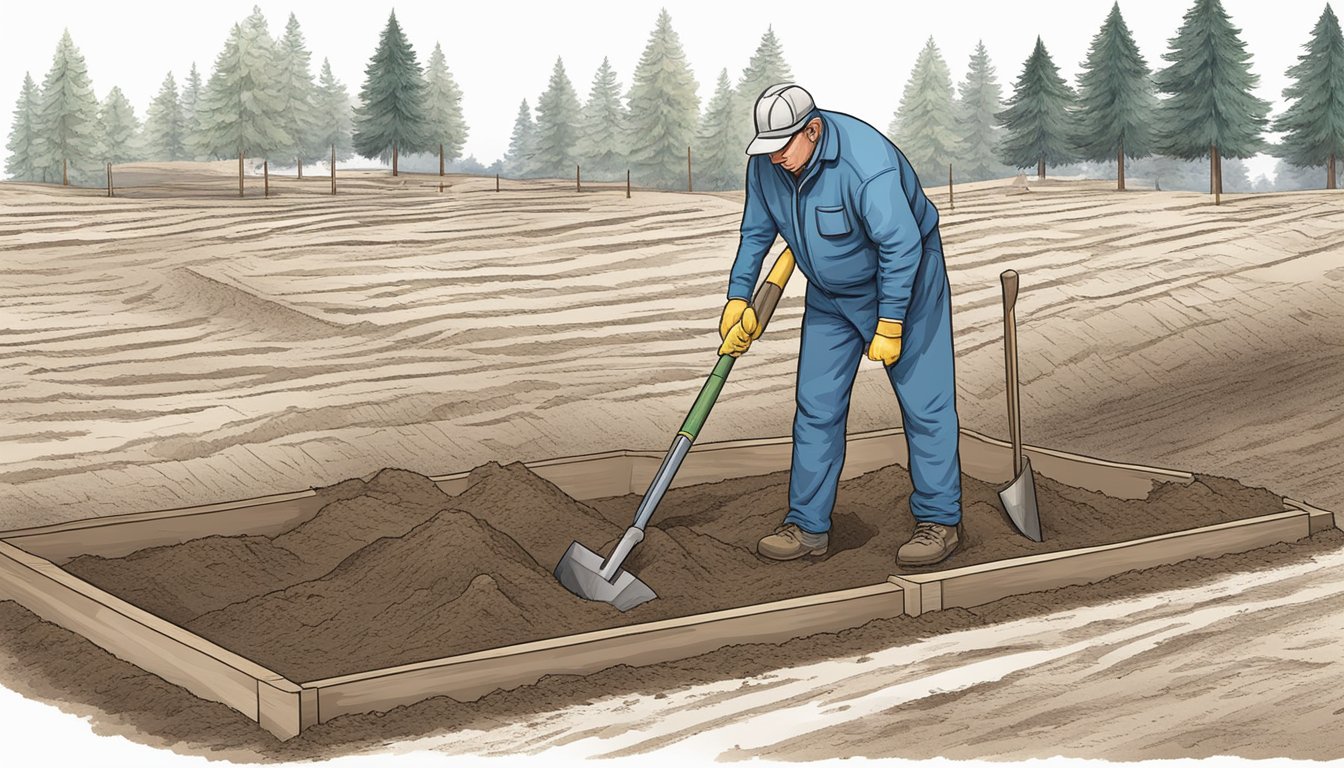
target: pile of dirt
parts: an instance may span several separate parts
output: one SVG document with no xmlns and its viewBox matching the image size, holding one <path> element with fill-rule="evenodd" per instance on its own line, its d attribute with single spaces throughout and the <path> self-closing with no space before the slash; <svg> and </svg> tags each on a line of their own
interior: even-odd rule
<svg viewBox="0 0 1344 768">
<path fill-rule="evenodd" d="M 787 472 L 675 489 L 663 500 L 658 517 L 627 566 L 657 591 L 660 598 L 623 614 L 608 606 L 577 600 L 556 583 L 550 572 L 572 539 L 604 552 L 619 538 L 639 499 L 633 495 L 580 503 L 522 465 L 488 464 L 471 472 L 466 490 L 451 497 L 421 474 L 385 469 L 367 482 L 353 479 L 321 491 L 326 502 L 313 517 L 277 536 L 210 537 L 112 559 L 81 557 L 65 566 L 76 575 L 297 681 L 308 681 L 591 630 L 877 583 L 895 571 L 894 554 L 914 528 L 906 506 L 911 483 L 905 469 L 893 465 L 841 483 L 829 553 L 822 558 L 774 564 L 754 554 L 755 540 L 777 525 L 787 507 Z M 956 567 L 1022 555 L 1107 543 L 1276 512 L 1282 507 L 1277 495 L 1229 480 L 1201 475 L 1192 483 L 1159 485 L 1145 500 L 1121 500 L 1035 476 L 1046 543 L 1036 544 L 1018 536 L 999 508 L 995 486 L 963 476 L 965 539 L 961 550 L 939 567 Z"/>
</svg>

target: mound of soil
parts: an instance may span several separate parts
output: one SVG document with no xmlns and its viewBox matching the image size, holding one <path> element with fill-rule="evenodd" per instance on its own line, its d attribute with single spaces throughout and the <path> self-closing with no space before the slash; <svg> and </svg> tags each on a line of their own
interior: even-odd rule
<svg viewBox="0 0 1344 768">
<path fill-rule="evenodd" d="M 604 553 L 623 532 L 640 498 L 632 495 L 580 503 L 520 464 L 491 464 L 473 470 L 465 491 L 450 497 L 424 475 L 388 469 L 366 482 L 354 479 L 320 491 L 326 502 L 313 517 L 277 536 L 214 536 L 115 558 L 81 557 L 65 566 L 76 575 L 297 681 L 308 681 L 568 634 L 877 583 L 896 571 L 893 557 L 915 526 L 908 512 L 909 474 L 895 464 L 841 483 L 829 553 L 822 558 L 774 564 L 754 554 L 755 541 L 776 526 L 787 508 L 787 472 L 673 489 L 627 567 L 657 591 L 660 598 L 623 614 L 609 606 L 577 600 L 556 583 L 550 571 L 573 539 Z M 1046 542 L 1038 545 L 1018 535 L 1000 510 L 995 486 L 963 475 L 965 537 L 962 549 L 938 567 L 950 568 L 1029 554 L 1108 543 L 1276 512 L 1282 507 L 1279 496 L 1226 479 L 1199 475 L 1190 485 L 1163 484 L 1142 500 L 1121 500 L 1035 476 Z"/>
</svg>

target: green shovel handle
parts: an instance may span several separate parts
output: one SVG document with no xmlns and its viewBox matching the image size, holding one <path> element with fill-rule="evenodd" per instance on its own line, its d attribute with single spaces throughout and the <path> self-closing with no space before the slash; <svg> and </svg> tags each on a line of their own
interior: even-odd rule
<svg viewBox="0 0 1344 768">
<path fill-rule="evenodd" d="M 733 356 L 724 353 L 719 359 L 703 386 L 678 433 L 694 442 L 706 422 L 713 407 L 723 388 L 736 360 Z M 790 249 L 786 248 L 777 259 L 766 279 L 756 291 L 751 305 L 757 316 L 760 329 L 763 333 L 782 295 L 785 286 L 795 267 L 795 259 Z"/>
</svg>

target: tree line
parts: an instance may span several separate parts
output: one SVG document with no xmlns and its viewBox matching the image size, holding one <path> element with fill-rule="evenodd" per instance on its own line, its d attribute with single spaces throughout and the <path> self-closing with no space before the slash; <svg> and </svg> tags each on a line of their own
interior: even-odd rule
<svg viewBox="0 0 1344 768">
<path fill-rule="evenodd" d="M 937 185 L 951 167 L 962 182 L 994 178 L 1032 167 L 1043 177 L 1047 167 L 1113 167 L 1122 190 L 1127 169 L 1188 188 L 1200 162 L 1206 161 L 1210 189 L 1253 187 L 1238 160 L 1266 151 L 1282 158 L 1280 176 L 1300 186 L 1306 173 L 1323 172 L 1327 188 L 1336 187 L 1336 162 L 1344 147 L 1344 35 L 1327 4 L 1297 64 L 1288 69 L 1287 110 L 1271 121 L 1268 103 L 1252 94 L 1258 82 L 1241 35 L 1218 0 L 1194 0 L 1157 71 L 1143 59 L 1116 2 L 1095 36 L 1074 86 L 1066 82 L 1039 37 L 1007 100 L 983 43 L 972 53 L 965 77 L 954 90 L 949 69 L 932 37 L 919 53 L 888 131 L 927 185 Z M 193 65 L 181 89 L 170 72 L 141 123 L 118 87 L 97 102 L 83 59 L 67 33 L 60 41 L 50 70 L 40 86 L 26 76 L 15 113 L 6 170 L 12 178 L 48 182 L 98 173 L 105 162 L 250 157 L 309 161 L 325 157 L 334 145 L 339 160 L 354 153 L 391 162 L 395 173 L 402 155 L 441 152 L 450 163 L 460 157 L 468 132 L 461 108 L 462 95 L 437 44 L 422 68 L 393 11 L 367 67 L 355 105 L 324 59 L 316 81 L 298 21 L 292 14 L 281 37 L 272 39 L 259 8 L 232 30 L 205 83 Z M 683 187 L 687 179 L 687 150 L 691 148 L 696 189 L 741 188 L 756 96 L 771 84 L 794 79 L 779 39 L 768 27 L 736 84 L 723 69 L 702 112 L 697 83 L 668 12 L 659 14 L 626 91 L 607 58 L 598 68 L 583 99 L 559 57 L 540 96 L 519 106 L 507 153 L 489 169 L 469 157 L 458 168 L 527 177 L 569 177 L 579 164 L 588 179 L 618 179 L 628 170 L 641 186 Z M 1265 140 L 1270 128 L 1284 135 L 1277 145 Z"/>
<path fill-rule="evenodd" d="M 1010 97 L 1000 106 L 998 85 L 982 44 L 972 56 L 968 75 L 954 100 L 948 70 L 931 37 L 919 55 L 889 132 L 926 182 L 946 176 L 949 163 L 962 179 L 993 178 L 1006 169 L 1034 168 L 1043 179 L 1047 167 L 1089 162 L 1114 164 L 1118 189 L 1124 189 L 1126 160 L 1148 159 L 1143 172 L 1176 178 L 1189 173 L 1188 163 L 1207 160 L 1210 191 L 1223 191 L 1223 159 L 1251 157 L 1263 151 L 1278 156 L 1285 181 L 1297 187 L 1304 168 L 1323 171 L 1326 188 L 1336 189 L 1336 163 L 1344 148 L 1344 38 L 1334 12 L 1327 3 L 1297 63 L 1287 71 L 1292 83 L 1284 92 L 1289 108 L 1271 121 L 1269 104 L 1252 93 L 1258 82 L 1240 32 L 1218 0 L 1195 0 L 1163 57 L 1168 66 L 1153 71 L 1140 53 L 1116 2 L 1092 42 L 1074 87 L 1064 81 L 1040 37 L 1022 69 Z M 1268 142 L 1263 134 L 1270 128 L 1284 135 L 1279 145 Z M 1251 187 L 1249 180 L 1237 179 L 1237 186 Z"/>
<path fill-rule="evenodd" d="M 356 153 L 395 162 L 400 153 L 443 151 L 449 160 L 459 157 L 469 132 L 461 108 L 462 93 L 449 69 L 443 49 L 437 43 L 423 69 L 392 12 L 369 64 L 356 107 L 344 84 L 335 77 L 326 58 L 314 79 L 310 55 L 297 18 L 291 13 L 283 33 L 274 39 L 259 7 L 251 14 L 232 27 L 208 80 L 203 81 L 194 63 L 181 87 L 170 71 L 140 121 L 121 89 L 113 87 L 101 102 L 96 98 L 84 58 L 66 30 L 58 44 L 49 71 L 40 86 L 25 74 L 7 146 L 6 173 L 15 180 L 46 182 L 86 182 L 100 177 L 104 163 L 254 158 L 301 164 L 335 156 L 340 161 Z"/>
</svg>

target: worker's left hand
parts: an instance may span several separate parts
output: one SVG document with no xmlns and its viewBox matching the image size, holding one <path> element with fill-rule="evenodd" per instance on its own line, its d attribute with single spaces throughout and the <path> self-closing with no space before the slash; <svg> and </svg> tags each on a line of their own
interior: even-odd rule
<svg viewBox="0 0 1344 768">
<path fill-rule="evenodd" d="M 761 336 L 763 329 L 760 325 L 754 308 L 747 306 L 743 312 L 740 319 L 727 333 L 719 350 L 720 355 L 728 354 L 736 358 L 747 351 L 752 342 Z"/>
<path fill-rule="evenodd" d="M 898 360 L 901 350 L 901 342 L 902 324 L 898 321 L 880 319 L 877 325 L 876 333 L 870 343 L 867 353 L 868 359 L 881 362 L 886 366 L 891 366 Z"/>
</svg>

